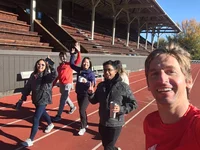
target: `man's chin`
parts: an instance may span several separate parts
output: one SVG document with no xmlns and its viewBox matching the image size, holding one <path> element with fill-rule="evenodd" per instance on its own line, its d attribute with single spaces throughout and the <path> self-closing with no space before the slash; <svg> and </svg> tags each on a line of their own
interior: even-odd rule
<svg viewBox="0 0 200 150">
<path fill-rule="evenodd" d="M 173 104 L 174 100 L 172 99 L 167 98 L 163 98 L 157 101 L 159 104 L 165 105 L 168 105 Z"/>
</svg>

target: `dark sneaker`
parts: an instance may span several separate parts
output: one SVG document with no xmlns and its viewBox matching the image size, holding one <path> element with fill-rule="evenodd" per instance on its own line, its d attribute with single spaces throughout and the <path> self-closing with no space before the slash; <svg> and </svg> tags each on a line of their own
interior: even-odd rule
<svg viewBox="0 0 200 150">
<path fill-rule="evenodd" d="M 52 117 L 52 121 L 55 121 L 56 122 L 61 120 L 61 117 L 57 115 L 53 118 Z"/>
<path fill-rule="evenodd" d="M 73 107 L 73 109 L 72 107 L 68 113 L 69 114 L 73 114 L 76 109 L 76 106 Z"/>
</svg>

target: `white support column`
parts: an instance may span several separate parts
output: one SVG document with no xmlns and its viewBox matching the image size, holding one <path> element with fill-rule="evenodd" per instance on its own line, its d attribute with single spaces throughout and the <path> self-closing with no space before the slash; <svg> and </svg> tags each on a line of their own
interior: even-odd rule
<svg viewBox="0 0 200 150">
<path fill-rule="evenodd" d="M 94 34 L 95 20 L 95 7 L 92 8 L 92 13 L 91 26 L 91 40 L 95 39 L 94 38 Z"/>
<path fill-rule="evenodd" d="M 159 48 L 159 44 L 160 34 L 158 29 L 157 43 L 157 48 Z"/>
<path fill-rule="evenodd" d="M 126 46 L 129 46 L 129 42 L 130 32 L 130 26 L 132 22 L 137 18 L 135 17 L 128 23 L 127 30 L 127 35 Z"/>
<path fill-rule="evenodd" d="M 57 23 L 60 27 L 62 24 L 62 0 L 58 0 L 57 14 Z"/>
<path fill-rule="evenodd" d="M 127 35 L 126 46 L 129 46 L 129 42 L 130 32 L 130 27 L 131 23 L 128 23 L 127 30 Z"/>
<path fill-rule="evenodd" d="M 34 31 L 34 21 L 36 18 L 36 0 L 31 0 L 31 13 L 30 11 L 31 16 L 30 19 L 31 31 Z"/>
<path fill-rule="evenodd" d="M 148 37 L 148 30 L 149 32 L 148 27 L 148 23 L 146 23 L 146 37 L 145 44 L 145 48 L 147 51 L 147 47 L 148 39 L 147 41 Z"/>
<path fill-rule="evenodd" d="M 112 15 L 114 16 L 113 21 L 113 26 L 112 39 L 112 45 L 114 45 L 115 41 L 115 35 L 116 25 L 116 21 L 117 17 L 121 12 L 123 9 L 120 9 L 118 13 L 116 15 Z"/>
<path fill-rule="evenodd" d="M 96 8 L 100 1 L 101 0 L 98 0 L 98 2 L 97 0 L 95 4 L 93 0 L 92 3 L 92 10 L 91 23 L 91 40 L 95 39 L 94 38 L 94 34 L 95 22 L 95 12 Z"/>
<path fill-rule="evenodd" d="M 114 45 L 115 41 L 115 37 L 116 23 L 116 17 L 114 17 L 113 20 L 113 25 L 112 38 L 112 45 Z"/>
<path fill-rule="evenodd" d="M 152 49 L 151 49 L 153 52 L 154 45 L 153 41 L 154 42 L 155 33 L 155 29 L 152 29 L 152 38 L 151 36 Z"/>
<path fill-rule="evenodd" d="M 138 36 L 137 45 L 137 49 L 139 49 L 140 39 L 140 18 L 138 18 Z"/>
</svg>

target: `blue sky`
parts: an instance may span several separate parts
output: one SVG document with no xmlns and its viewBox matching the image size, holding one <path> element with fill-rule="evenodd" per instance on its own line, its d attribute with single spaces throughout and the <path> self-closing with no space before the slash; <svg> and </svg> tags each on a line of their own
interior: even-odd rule
<svg viewBox="0 0 200 150">
<path fill-rule="evenodd" d="M 196 19 L 199 23 L 200 21 L 200 0 L 157 0 L 158 3 L 163 9 L 170 17 L 173 21 L 177 23 L 177 22 L 180 23 L 184 20 L 188 19 L 188 20 L 192 19 Z"/>
<path fill-rule="evenodd" d="M 182 21 L 188 19 L 186 20 L 196 19 L 197 22 L 200 22 L 200 0 L 156 0 L 157 2 L 168 15 L 175 23 L 177 23 L 181 24 Z M 171 35 L 169 34 L 162 34 L 161 37 L 164 38 L 167 36 Z M 151 41 L 151 35 L 149 35 L 148 38 L 149 41 Z M 158 40 L 157 39 L 156 35 L 154 41 Z M 145 37 L 145 34 L 140 34 L 144 37 Z"/>
</svg>

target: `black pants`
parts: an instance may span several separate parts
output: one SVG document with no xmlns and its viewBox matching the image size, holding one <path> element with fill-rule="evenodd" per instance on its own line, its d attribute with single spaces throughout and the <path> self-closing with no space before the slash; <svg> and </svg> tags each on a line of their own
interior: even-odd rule
<svg viewBox="0 0 200 150">
<path fill-rule="evenodd" d="M 102 143 L 104 147 L 104 150 L 117 150 L 117 147 L 115 147 L 115 144 L 121 132 L 122 126 L 116 127 L 107 127 L 99 124 L 99 132 L 101 136 L 102 140 Z"/>
<path fill-rule="evenodd" d="M 79 107 L 79 111 L 81 122 L 81 128 L 86 128 L 87 124 L 87 117 L 86 110 L 89 104 L 88 94 L 87 93 L 85 94 L 78 94 L 77 92 L 77 98 Z"/>
</svg>

